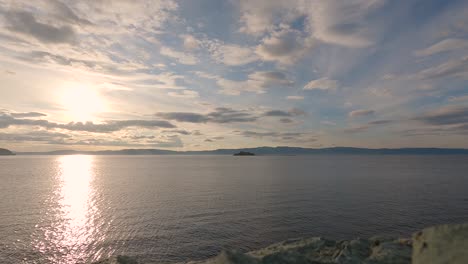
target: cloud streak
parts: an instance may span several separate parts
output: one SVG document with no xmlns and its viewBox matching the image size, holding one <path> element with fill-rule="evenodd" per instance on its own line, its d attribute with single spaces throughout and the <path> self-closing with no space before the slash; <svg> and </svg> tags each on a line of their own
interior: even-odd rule
<svg viewBox="0 0 468 264">
<path fill-rule="evenodd" d="M 219 107 L 213 111 L 206 114 L 195 113 L 187 112 L 176 112 L 156 113 L 156 116 L 164 119 L 178 121 L 178 122 L 201 123 L 205 123 L 209 122 L 214 123 L 228 123 L 251 122 L 255 121 L 259 118 L 253 115 L 249 112 L 245 111 L 234 110 L 230 108 Z"/>
<path fill-rule="evenodd" d="M 428 112 L 420 116 L 414 118 L 414 119 L 425 123 L 431 125 L 468 125 L 468 106 L 452 106 L 450 107 L 444 107 L 435 111 Z"/>
<path fill-rule="evenodd" d="M 244 110 L 235 110 L 231 108 L 222 107 L 218 107 L 211 112 L 204 114 L 200 113 L 186 112 L 161 112 L 154 114 L 158 117 L 168 120 L 172 120 L 180 122 L 197 123 L 216 123 L 220 124 L 229 123 L 243 123 L 254 122 L 263 117 L 291 117 L 305 115 L 306 113 L 300 109 L 294 108 L 288 111 L 278 110 L 271 110 L 261 113 L 257 113 L 252 111 Z"/>
<path fill-rule="evenodd" d="M 249 138 L 257 138 L 261 139 L 266 138 L 287 142 L 297 142 L 310 143 L 314 142 L 318 140 L 318 136 L 314 133 L 306 132 L 275 132 L 271 131 L 265 132 L 247 130 L 245 131 L 239 131 L 238 133 L 243 136 Z"/>
<path fill-rule="evenodd" d="M 47 129 L 62 129 L 72 131 L 80 131 L 100 133 L 108 133 L 118 131 L 127 128 L 132 127 L 155 128 L 175 128 L 175 125 L 163 120 L 112 120 L 97 124 L 92 122 L 72 122 L 64 124 L 62 123 L 51 122 L 47 120 L 39 119 L 19 119 L 9 115 L 2 114 L 0 117 L 0 128 L 7 128 L 11 126 L 32 126 L 41 127 Z"/>
<path fill-rule="evenodd" d="M 321 78 L 319 79 L 313 80 L 309 82 L 305 85 L 303 89 L 306 90 L 330 90 L 338 88 L 338 81 L 331 79 L 325 78 Z"/>
<path fill-rule="evenodd" d="M 72 27 L 66 25 L 57 27 L 43 23 L 37 21 L 35 17 L 31 13 L 23 11 L 16 11 L 12 12 L 9 12 L 6 16 L 7 23 L 9 24 L 8 28 L 12 31 L 20 33 L 25 35 L 30 36 L 40 41 L 47 43 L 63 43 L 72 44 L 76 42 L 76 34 Z"/>
<path fill-rule="evenodd" d="M 369 116 L 374 114 L 375 112 L 374 110 L 364 109 L 358 109 L 360 110 L 356 110 L 349 112 L 348 116 L 351 117 L 352 117 Z"/>
</svg>

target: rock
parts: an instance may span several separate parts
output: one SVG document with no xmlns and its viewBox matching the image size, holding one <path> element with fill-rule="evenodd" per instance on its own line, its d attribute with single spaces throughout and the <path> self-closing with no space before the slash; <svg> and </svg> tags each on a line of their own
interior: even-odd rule
<svg viewBox="0 0 468 264">
<path fill-rule="evenodd" d="M 95 264 L 138 264 L 138 263 L 135 259 L 128 256 L 122 256 L 120 255 L 118 256 L 92 263 Z"/>
<path fill-rule="evenodd" d="M 373 245 L 371 255 L 367 258 L 368 263 L 391 263 L 398 264 L 411 263 L 411 250 L 412 252 L 411 240 L 407 239 L 393 239 L 385 238 L 375 239 L 369 239 Z"/>
<path fill-rule="evenodd" d="M 411 263 L 411 243 L 406 240 L 391 238 L 379 238 L 336 241 L 325 239 L 317 237 L 306 239 L 292 239 L 269 246 L 246 254 L 225 252 L 217 257 L 201 263 L 209 264 L 228 263 L 247 263 L 278 264 L 282 263 L 287 264 L 407 264 Z M 249 262 L 242 262 L 244 260 Z"/>
<path fill-rule="evenodd" d="M 336 263 L 348 264 L 361 263 L 369 256 L 371 251 L 370 247 L 370 243 L 368 240 L 360 239 L 355 239 L 357 240 L 345 241 L 341 242 L 339 247 L 339 251 L 337 255 L 333 260 Z"/>
<path fill-rule="evenodd" d="M 468 263 L 468 224 L 461 224 L 457 225 L 444 225 L 427 228 L 413 235 L 413 252 L 412 254 L 413 264 L 464 264 Z"/>
<path fill-rule="evenodd" d="M 189 262 L 191 264 L 411 264 L 468 264 L 468 223 L 459 225 L 445 225 L 428 228 L 414 234 L 412 239 L 388 237 L 372 237 L 368 239 L 360 239 L 337 241 L 316 237 L 305 239 L 291 239 L 248 253 L 243 253 L 236 251 L 224 251 L 217 256 L 208 260 Z M 137 264 L 135 260 L 127 257 L 117 256 L 118 257 L 98 262 L 98 264 Z"/>
<path fill-rule="evenodd" d="M 206 264 L 260 264 L 260 261 L 248 255 L 235 251 L 223 251 L 222 253 L 215 257 L 206 261 L 202 263 Z"/>
</svg>

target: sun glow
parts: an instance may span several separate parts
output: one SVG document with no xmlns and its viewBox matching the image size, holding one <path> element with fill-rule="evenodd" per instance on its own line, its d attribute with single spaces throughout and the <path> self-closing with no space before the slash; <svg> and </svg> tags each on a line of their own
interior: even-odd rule
<svg viewBox="0 0 468 264">
<path fill-rule="evenodd" d="M 61 98 L 61 102 L 63 106 L 67 111 L 67 117 L 75 121 L 79 121 L 83 122 L 88 121 L 92 121 L 96 116 L 96 115 L 105 110 L 105 105 L 103 100 L 100 96 L 98 92 L 90 87 L 85 85 L 78 85 L 74 84 L 76 85 L 71 85 L 64 88 Z"/>
</svg>

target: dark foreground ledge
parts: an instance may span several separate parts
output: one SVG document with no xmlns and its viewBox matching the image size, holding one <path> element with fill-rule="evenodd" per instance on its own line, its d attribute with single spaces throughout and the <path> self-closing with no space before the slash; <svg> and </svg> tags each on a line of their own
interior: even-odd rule
<svg viewBox="0 0 468 264">
<path fill-rule="evenodd" d="M 407 264 L 468 264 L 468 224 L 460 224 L 458 225 L 444 225 L 427 228 L 414 234 L 409 239 L 384 237 L 375 237 L 368 239 L 361 239 L 337 241 L 317 237 L 306 239 L 294 239 L 275 244 L 259 250 L 246 253 L 231 251 L 225 251 L 212 259 L 189 262 L 191 264 L 294 264 Z M 101 264 L 137 264 L 135 260 L 128 257 L 119 256 L 115 258 L 97 262 Z"/>
</svg>

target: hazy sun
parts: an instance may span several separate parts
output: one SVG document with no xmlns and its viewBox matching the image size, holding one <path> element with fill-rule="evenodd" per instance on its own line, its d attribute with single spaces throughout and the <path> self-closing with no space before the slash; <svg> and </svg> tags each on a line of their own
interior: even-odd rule
<svg viewBox="0 0 468 264">
<path fill-rule="evenodd" d="M 82 85 L 71 85 L 64 88 L 61 100 L 63 106 L 67 111 L 67 116 L 74 121 L 79 121 L 83 122 L 88 121 L 92 121 L 95 117 L 95 115 L 105 110 L 104 102 L 97 91 L 93 89 L 88 86 Z"/>
</svg>

